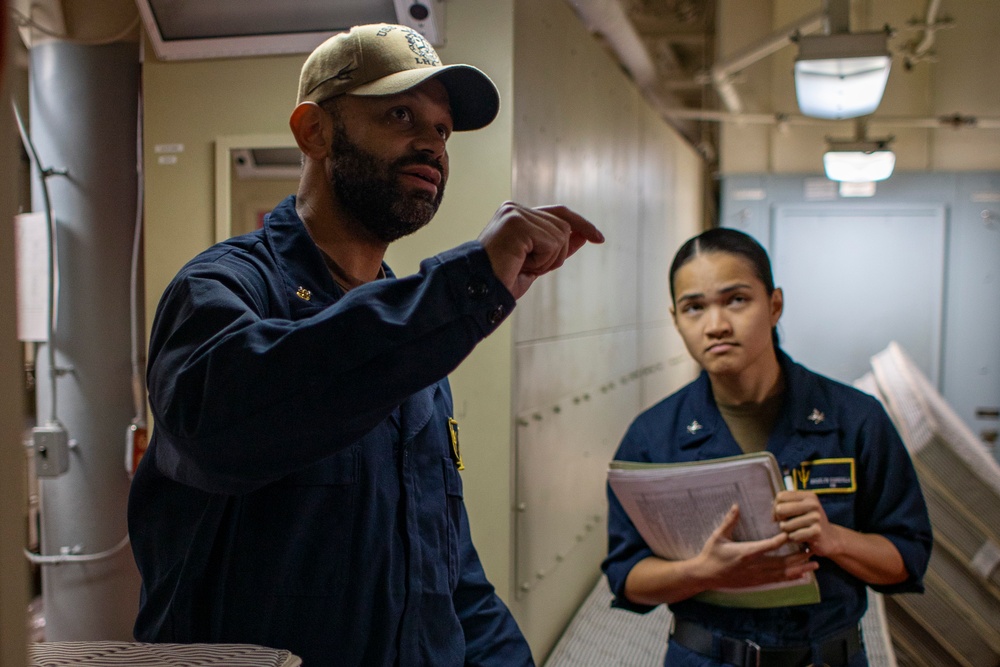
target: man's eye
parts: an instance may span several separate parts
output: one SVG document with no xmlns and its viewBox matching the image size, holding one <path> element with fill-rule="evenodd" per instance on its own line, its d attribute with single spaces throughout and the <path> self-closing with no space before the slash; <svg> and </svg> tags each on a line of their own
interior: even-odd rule
<svg viewBox="0 0 1000 667">
<path fill-rule="evenodd" d="M 694 303 L 683 306 L 681 312 L 685 314 L 696 314 L 701 311 L 702 308 L 700 304 L 692 304 Z"/>
<path fill-rule="evenodd" d="M 390 113 L 393 118 L 400 121 L 409 122 L 412 117 L 410 110 L 404 107 L 397 107 L 392 109 Z"/>
<path fill-rule="evenodd" d="M 443 126 L 438 126 L 437 130 L 442 138 L 446 141 L 450 136 L 450 131 L 448 127 L 441 125 Z"/>
</svg>

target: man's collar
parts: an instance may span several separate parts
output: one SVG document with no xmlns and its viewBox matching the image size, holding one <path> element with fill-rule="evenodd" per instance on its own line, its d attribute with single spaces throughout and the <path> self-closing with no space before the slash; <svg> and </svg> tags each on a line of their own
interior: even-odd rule
<svg viewBox="0 0 1000 667">
<path fill-rule="evenodd" d="M 286 293 L 302 301 L 307 301 L 313 306 L 324 307 L 339 299 L 345 290 L 337 285 L 320 249 L 315 243 L 296 211 L 294 194 L 283 200 L 264 218 L 264 234 L 284 277 Z M 393 277 L 391 270 L 383 263 L 382 271 L 386 277 Z"/>
</svg>

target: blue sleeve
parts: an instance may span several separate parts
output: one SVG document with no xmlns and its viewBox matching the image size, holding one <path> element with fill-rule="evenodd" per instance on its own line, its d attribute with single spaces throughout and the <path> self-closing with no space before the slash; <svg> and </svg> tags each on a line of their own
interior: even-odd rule
<svg viewBox="0 0 1000 667">
<path fill-rule="evenodd" d="M 881 593 L 923 592 L 922 578 L 928 566 L 932 545 L 932 530 L 917 474 L 905 446 L 881 404 L 872 398 L 859 435 L 862 439 L 859 466 L 859 489 L 857 527 L 861 532 L 879 534 L 891 541 L 900 554 L 909 575 L 906 581 L 897 584 L 871 587 Z"/>
<path fill-rule="evenodd" d="M 486 577 L 470 536 L 467 514 L 463 502 L 459 529 L 461 533 L 459 549 L 460 567 L 459 581 L 453 596 L 454 605 L 461 623 L 466 643 L 465 666 L 470 667 L 530 667 L 534 665 L 530 649 L 515 620 Z"/>
<path fill-rule="evenodd" d="M 648 547 L 619 502 L 610 486 L 606 490 L 609 508 L 608 519 L 608 554 L 602 564 L 602 569 L 606 576 L 613 595 L 612 606 L 645 614 L 656 607 L 632 602 L 625 597 L 625 581 L 632 568 L 640 561 L 653 555 L 652 550 Z M 615 455 L 615 460 L 639 461 L 645 459 L 638 454 L 644 440 L 639 426 L 634 422 L 627 432 Z"/>
<path fill-rule="evenodd" d="M 170 478 L 212 493 L 246 493 L 318 461 L 362 436 L 387 416 L 404 398 L 447 376 L 514 307 L 514 299 L 494 275 L 484 248 L 475 241 L 423 261 L 419 273 L 405 278 L 374 281 L 354 289 L 328 307 L 300 319 L 270 317 L 268 299 L 282 298 L 284 286 L 270 286 L 257 268 L 228 257 L 188 265 L 169 286 L 160 303 L 151 336 L 148 378 L 158 466 Z M 282 280 L 276 270 L 269 280 Z"/>
</svg>

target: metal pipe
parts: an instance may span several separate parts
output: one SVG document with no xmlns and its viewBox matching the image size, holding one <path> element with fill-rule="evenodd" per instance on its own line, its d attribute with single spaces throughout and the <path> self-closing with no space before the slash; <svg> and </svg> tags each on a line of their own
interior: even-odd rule
<svg viewBox="0 0 1000 667">
<path fill-rule="evenodd" d="M 831 121 L 797 114 L 775 113 L 731 113 L 733 112 L 690 109 L 671 109 L 664 112 L 670 117 L 679 120 L 688 120 L 714 122 L 731 122 L 737 124 L 770 125 L 829 126 Z M 866 123 L 869 127 L 876 125 L 904 128 L 917 128 L 934 129 L 938 128 L 959 129 L 1000 129 L 1000 117 L 981 117 L 959 114 L 947 115 L 949 116 L 931 117 L 878 116 L 871 116 L 866 119 Z"/>
<path fill-rule="evenodd" d="M 568 4 L 574 9 L 584 25 L 590 32 L 601 36 L 615 54 L 619 62 L 629 74 L 649 103 L 662 114 L 668 109 L 680 104 L 679 100 L 664 86 L 652 56 L 618 0 L 567 0 Z M 676 129 L 694 143 L 695 128 L 674 125 Z"/>
<path fill-rule="evenodd" d="M 590 32 L 603 35 L 619 59 L 625 66 L 638 86 L 645 89 L 655 85 L 658 79 L 655 65 L 645 46 L 619 2 L 615 0 L 568 0 L 570 5 L 574 7 Z"/>
<path fill-rule="evenodd" d="M 792 43 L 797 35 L 816 32 L 822 29 L 824 21 L 824 12 L 814 12 L 788 25 L 743 49 L 726 59 L 714 65 L 711 71 L 711 79 L 725 106 L 731 112 L 738 113 L 742 111 L 743 106 L 738 93 L 732 82 L 732 76 Z"/>
<path fill-rule="evenodd" d="M 940 8 L 941 0 L 929 0 L 927 9 L 923 36 L 921 40 L 913 49 L 912 54 L 916 60 L 927 53 L 933 45 L 935 33 L 938 28 L 936 25 L 936 18 Z"/>
<path fill-rule="evenodd" d="M 32 139 L 45 159 L 66 165 L 73 177 L 50 182 L 52 215 L 58 222 L 60 292 L 55 364 L 74 369 L 60 380 L 59 418 L 78 444 L 71 452 L 71 463 L 65 475 L 41 479 L 40 558 L 45 558 L 41 584 L 48 641 L 131 639 L 132 623 L 138 602 L 139 578 L 129 549 L 122 547 L 129 480 L 123 467 L 124 429 L 135 413 L 131 386 L 129 326 L 130 259 L 133 246 L 137 188 L 135 129 L 140 71 L 135 43 L 87 46 L 55 41 L 34 45 L 29 52 L 31 77 L 29 83 Z M 39 179 L 33 179 L 32 200 L 42 206 Z M 49 409 L 47 397 L 40 392 L 37 411 L 41 416 Z M 39 374 L 46 371 L 49 364 L 44 357 L 39 360 Z"/>
</svg>

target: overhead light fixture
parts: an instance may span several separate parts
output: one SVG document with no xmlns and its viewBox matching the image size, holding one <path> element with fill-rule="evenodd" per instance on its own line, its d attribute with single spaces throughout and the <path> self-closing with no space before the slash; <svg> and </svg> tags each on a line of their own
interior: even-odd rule
<svg viewBox="0 0 1000 667">
<path fill-rule="evenodd" d="M 799 36 L 799 54 L 794 67 L 794 76 L 797 101 L 802 114 L 827 119 L 845 119 L 871 114 L 881 102 L 892 61 L 887 46 L 888 35 L 884 32 L 877 32 L 853 34 L 847 32 L 824 35 Z"/>
<path fill-rule="evenodd" d="M 834 181 L 860 183 L 885 180 L 892 174 L 895 164 L 895 154 L 888 147 L 893 137 L 883 139 L 867 140 L 842 140 L 828 139 L 830 146 L 823 158 L 824 167 L 827 178 Z"/>
</svg>

